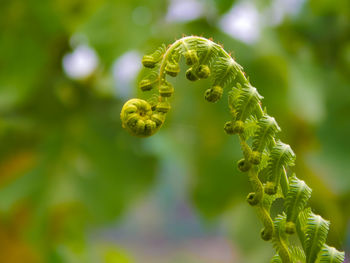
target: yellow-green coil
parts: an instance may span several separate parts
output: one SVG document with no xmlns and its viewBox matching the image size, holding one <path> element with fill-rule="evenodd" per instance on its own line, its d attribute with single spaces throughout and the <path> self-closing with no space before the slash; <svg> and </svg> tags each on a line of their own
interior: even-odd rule
<svg viewBox="0 0 350 263">
<path fill-rule="evenodd" d="M 131 135 L 139 137 L 147 137 L 152 135 L 157 132 L 164 122 L 165 118 L 165 114 L 161 112 L 153 111 L 150 104 L 146 100 L 138 99 L 134 98 L 129 100 L 124 104 L 120 115 L 122 123 L 122 127 L 126 129 Z"/>
</svg>

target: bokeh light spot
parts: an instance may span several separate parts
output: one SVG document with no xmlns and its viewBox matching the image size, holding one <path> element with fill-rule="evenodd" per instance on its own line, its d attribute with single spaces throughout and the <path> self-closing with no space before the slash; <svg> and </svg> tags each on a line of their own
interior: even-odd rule
<svg viewBox="0 0 350 263">
<path fill-rule="evenodd" d="M 243 2 L 233 6 L 233 7 L 228 13 L 223 16 L 219 23 L 220 28 L 226 33 L 235 38 L 249 44 L 255 43 L 259 39 L 261 30 L 260 25 L 260 20 L 258 11 L 256 7 L 251 3 Z"/>
<path fill-rule="evenodd" d="M 92 74 L 95 70 L 97 68 L 99 59 L 95 51 L 90 47 L 86 45 L 79 45 L 72 53 L 66 54 L 63 58 L 63 67 L 64 71 L 70 78 L 75 79 L 82 79 L 86 78 Z"/>
</svg>

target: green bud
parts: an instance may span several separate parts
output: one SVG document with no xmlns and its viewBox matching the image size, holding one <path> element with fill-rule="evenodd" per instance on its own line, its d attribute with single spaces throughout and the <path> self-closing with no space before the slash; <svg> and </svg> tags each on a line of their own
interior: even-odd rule
<svg viewBox="0 0 350 263">
<path fill-rule="evenodd" d="M 156 65 L 158 61 L 155 60 L 153 56 L 149 55 L 144 55 L 142 59 L 142 63 L 144 67 L 150 68 L 154 68 Z"/>
<path fill-rule="evenodd" d="M 257 151 L 253 151 L 252 153 L 251 151 L 249 158 L 249 162 L 251 162 L 251 163 L 256 165 L 260 163 L 261 161 L 261 153 Z"/>
<path fill-rule="evenodd" d="M 205 99 L 210 102 L 216 102 L 221 99 L 223 92 L 223 90 L 221 86 L 214 86 L 211 88 L 206 90 L 205 95 Z"/>
<path fill-rule="evenodd" d="M 296 230 L 296 228 L 294 222 L 293 222 L 289 221 L 291 222 L 286 222 L 285 229 L 286 233 L 289 234 L 294 234 Z"/>
<path fill-rule="evenodd" d="M 167 102 L 159 102 L 156 107 L 156 109 L 158 112 L 167 113 L 170 109 L 171 108 L 169 103 Z"/>
<path fill-rule="evenodd" d="M 246 199 L 248 203 L 252 206 L 254 206 L 258 204 L 259 202 L 259 200 L 254 197 L 256 196 L 255 192 L 252 192 L 248 194 Z"/>
<path fill-rule="evenodd" d="M 200 65 L 198 68 L 197 72 L 197 76 L 201 79 L 205 79 L 209 77 L 210 75 L 210 70 L 208 66 L 206 65 Z"/>
<path fill-rule="evenodd" d="M 146 79 L 144 79 L 140 81 L 139 84 L 139 88 L 143 91 L 147 91 L 152 90 L 154 82 L 150 81 L 152 80 Z"/>
<path fill-rule="evenodd" d="M 174 94 L 174 90 L 173 86 L 169 83 L 165 83 L 167 84 L 162 84 L 159 88 L 159 92 L 160 96 L 164 97 L 168 97 L 172 96 L 173 92 Z"/>
<path fill-rule="evenodd" d="M 251 166 L 249 162 L 245 162 L 247 161 L 244 159 L 240 159 L 242 160 L 239 160 L 237 164 L 238 168 L 241 172 L 247 172 L 250 168 Z"/>
<path fill-rule="evenodd" d="M 176 77 L 180 71 L 180 68 L 178 63 L 167 62 L 165 69 L 165 71 L 169 76 Z"/>
<path fill-rule="evenodd" d="M 234 134 L 233 123 L 232 121 L 227 121 L 229 122 L 226 122 L 224 126 L 224 130 L 226 133 L 226 134 L 230 135 Z"/>
<path fill-rule="evenodd" d="M 244 131 L 244 122 L 239 120 L 240 121 L 236 121 L 234 124 L 234 127 L 233 128 L 235 133 L 238 134 L 242 134 Z"/>
<path fill-rule="evenodd" d="M 261 238 L 265 241 L 267 241 L 271 240 L 272 236 L 273 233 L 269 231 L 267 231 L 264 229 L 263 229 L 260 234 L 261 234 Z"/>
<path fill-rule="evenodd" d="M 190 68 L 186 71 L 186 78 L 191 81 L 195 81 L 199 79 L 198 78 L 196 74 L 195 75 L 194 71 L 192 67 Z"/>
<path fill-rule="evenodd" d="M 269 182 L 269 181 L 265 184 L 264 191 L 265 193 L 269 195 L 272 195 L 276 194 L 277 190 L 275 185 L 274 182 Z"/>
<path fill-rule="evenodd" d="M 226 134 L 231 135 L 236 134 L 240 134 L 244 132 L 244 122 L 240 121 L 229 121 L 224 124 L 224 129 L 226 133 Z"/>
</svg>

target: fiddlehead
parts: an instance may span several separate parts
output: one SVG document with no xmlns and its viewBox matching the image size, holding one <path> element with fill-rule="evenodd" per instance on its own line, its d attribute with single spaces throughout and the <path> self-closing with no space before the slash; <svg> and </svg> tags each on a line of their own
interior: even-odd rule
<svg viewBox="0 0 350 263">
<path fill-rule="evenodd" d="M 277 136 L 281 130 L 275 119 L 262 110 L 261 102 L 263 98 L 244 75 L 243 69 L 221 46 L 203 37 L 190 36 L 181 38 L 166 48 L 164 45 L 151 54 L 143 57 L 142 63 L 146 68 L 150 68 L 150 72 L 139 84 L 139 88 L 146 92 L 154 89 L 158 89 L 158 94 L 149 101 L 138 99 L 131 99 L 124 104 L 121 113 L 122 126 L 132 135 L 140 137 L 147 137 L 156 133 L 165 121 L 166 115 L 170 109 L 169 99 L 174 93 L 174 87 L 167 81 L 166 76 L 175 77 L 180 73 L 180 60 L 183 56 L 188 67 L 185 74 L 188 80 L 195 81 L 208 78 L 212 78 L 212 86 L 205 91 L 204 98 L 209 102 L 217 102 L 222 98 L 225 89 L 229 89 L 228 96 L 228 104 L 232 118 L 224 124 L 224 130 L 226 134 L 231 135 L 238 134 L 244 158 L 238 162 L 238 169 L 246 173 L 253 190 L 247 197 L 248 203 L 255 208 L 264 227 L 261 233 L 262 239 L 267 241 L 271 240 L 277 253 L 270 262 L 337 262 L 343 262 L 345 254 L 325 244 L 329 226 L 329 222 L 312 213 L 307 203 L 311 195 L 311 188 L 294 175 L 289 177 L 287 173 L 288 167 L 294 165 L 295 155 L 290 146 L 280 141 Z M 284 198 L 284 212 L 273 219 L 270 213 L 271 204 L 278 198 Z M 289 240 L 289 236 L 296 233 L 300 241 L 301 247 Z M 267 177 L 266 182 L 261 179 Z"/>
<path fill-rule="evenodd" d="M 164 121 L 164 111 L 165 107 L 162 108 L 163 111 L 159 111 L 159 108 L 153 111 L 150 103 L 144 100 L 138 99 L 132 99 L 127 102 L 124 105 L 121 112 L 121 118 L 124 128 L 132 135 L 140 137 L 145 137 L 153 135 L 160 128 Z"/>
</svg>

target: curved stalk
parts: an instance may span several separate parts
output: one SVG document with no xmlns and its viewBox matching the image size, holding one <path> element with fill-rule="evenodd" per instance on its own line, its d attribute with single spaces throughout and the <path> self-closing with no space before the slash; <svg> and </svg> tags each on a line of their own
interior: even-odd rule
<svg viewBox="0 0 350 263">
<path fill-rule="evenodd" d="M 221 46 L 206 38 L 194 36 L 188 36 L 177 40 L 167 48 L 161 48 L 152 54 L 145 56 L 142 61 L 145 67 L 154 69 L 151 74 L 140 82 L 140 87 L 144 92 L 156 87 L 159 93 L 158 102 L 151 103 L 140 99 L 132 99 L 125 103 L 121 112 L 122 125 L 132 136 L 147 137 L 157 132 L 165 121 L 166 115 L 170 108 L 168 98 L 174 94 L 174 87 L 166 80 L 167 75 L 176 77 L 179 71 L 179 60 L 182 55 L 189 67 L 185 76 L 191 81 L 212 77 L 212 87 L 205 91 L 205 99 L 209 102 L 216 102 L 221 99 L 224 89 L 231 89 L 228 98 L 231 116 L 231 120 L 225 123 L 224 130 L 228 135 L 238 134 L 244 158 L 238 162 L 239 170 L 246 173 L 253 190 L 247 197 L 248 203 L 255 207 L 264 228 L 261 233 L 261 237 L 266 241 L 271 240 L 277 253 L 273 258 L 273 262 L 312 262 L 316 261 L 341 263 L 344 259 L 344 253 L 325 245 L 329 222 L 312 213 L 310 208 L 306 207 L 311 194 L 311 189 L 294 175 L 290 178 L 287 173 L 287 168 L 294 165 L 295 155 L 290 146 L 281 142 L 276 134 L 281 131 L 275 120 L 262 109 L 261 103 L 262 97 L 245 76 L 243 69 Z M 284 198 L 284 212 L 272 219 L 270 212 L 271 204 L 278 198 Z M 290 244 L 289 236 L 296 232 L 302 246 L 298 248 L 296 244 Z M 253 138 L 254 142 L 251 147 L 249 139 L 252 135 L 246 131 L 248 122 L 253 127 Z M 267 181 L 261 181 L 260 174 L 267 174 Z"/>
</svg>

